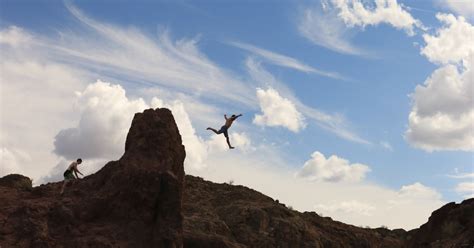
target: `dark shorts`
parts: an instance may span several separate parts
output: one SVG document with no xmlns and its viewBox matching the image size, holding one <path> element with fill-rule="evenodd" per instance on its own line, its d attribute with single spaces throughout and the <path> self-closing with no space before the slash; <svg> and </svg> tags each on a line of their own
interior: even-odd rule
<svg viewBox="0 0 474 248">
<path fill-rule="evenodd" d="M 63 175 L 65 180 L 70 180 L 75 179 L 75 178 L 72 171 L 70 170 L 66 170 Z"/>
<path fill-rule="evenodd" d="M 225 137 L 228 137 L 228 127 L 224 125 L 225 126 L 222 126 L 220 130 L 217 132 L 218 134 L 223 133 Z"/>
</svg>

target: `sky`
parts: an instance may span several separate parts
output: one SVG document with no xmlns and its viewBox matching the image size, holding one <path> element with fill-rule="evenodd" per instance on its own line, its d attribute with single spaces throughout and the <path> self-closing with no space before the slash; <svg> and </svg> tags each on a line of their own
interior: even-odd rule
<svg viewBox="0 0 474 248">
<path fill-rule="evenodd" d="M 413 229 L 426 222 L 432 211 L 447 203 L 474 197 L 474 109 L 473 104 L 474 4 L 468 0 L 399 1 L 394 0 L 254 1 L 106 1 L 0 0 L 0 176 L 16 172 L 31 177 L 35 185 L 62 180 L 62 173 L 69 163 L 79 157 L 85 161 L 79 168 L 87 174 L 95 173 L 108 161 L 120 158 L 133 114 L 148 108 L 166 107 L 172 110 L 186 148 L 185 172 L 216 182 L 229 182 L 250 187 L 300 211 L 313 211 L 353 225 Z M 234 150 L 228 150 L 224 138 L 207 131 L 207 127 L 219 128 L 224 122 L 224 114 L 242 114 L 229 131 Z"/>
</svg>

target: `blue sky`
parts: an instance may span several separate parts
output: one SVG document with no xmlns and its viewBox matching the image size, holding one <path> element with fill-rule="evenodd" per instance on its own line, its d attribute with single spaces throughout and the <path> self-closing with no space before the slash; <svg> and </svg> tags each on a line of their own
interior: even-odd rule
<svg viewBox="0 0 474 248">
<path fill-rule="evenodd" d="M 409 188 L 431 199 L 423 211 L 424 216 L 445 202 L 462 200 L 472 194 L 473 180 L 472 130 L 456 124 L 436 123 L 441 128 L 424 128 L 440 118 L 460 124 L 459 117 L 472 121 L 472 99 L 459 103 L 453 99 L 466 97 L 464 87 L 472 90 L 471 63 L 473 46 L 456 37 L 464 27 L 472 34 L 472 15 L 467 2 L 435 1 L 386 1 L 385 16 L 376 11 L 385 8 L 369 1 L 362 4 L 368 12 L 359 14 L 347 1 L 223 1 L 118 1 L 4 1 L 0 2 L 0 26 L 2 34 L 2 134 L 1 139 L 3 174 L 15 170 L 31 176 L 39 182 L 58 179 L 63 166 L 77 155 L 90 160 L 89 174 L 120 153 L 130 118 L 128 113 L 148 107 L 170 107 L 174 112 L 188 151 L 187 172 L 215 181 L 235 180 L 275 197 L 282 197 L 299 210 L 315 210 L 355 224 L 388 223 L 380 218 L 371 222 L 361 221 L 360 216 L 375 216 L 388 200 L 373 203 L 359 199 L 304 203 L 272 188 L 283 183 L 275 181 L 266 186 L 232 171 L 254 170 L 247 167 L 257 160 L 263 169 L 251 172 L 288 176 L 289 183 L 296 179 L 316 187 L 343 187 L 348 183 L 390 190 L 401 196 Z M 442 89 L 450 87 L 450 78 L 431 83 L 440 86 L 424 93 L 417 90 L 436 70 L 454 65 L 460 78 L 460 97 Z M 209 126 L 220 127 L 223 113 L 244 113 L 231 129 L 232 137 L 241 149 L 226 151 L 223 137 L 212 136 L 205 128 Z M 34 117 L 11 112 L 11 106 L 20 106 L 18 111 L 34 111 L 41 121 L 26 138 L 10 130 L 24 125 Z M 446 55 L 438 40 L 451 38 L 460 44 L 453 45 L 455 51 Z M 108 119 L 93 112 L 102 109 L 116 109 L 128 116 L 112 116 Z M 35 141 L 46 144 L 43 149 L 26 146 L 35 137 L 33 131 L 44 134 Z M 92 129 L 115 135 L 117 139 L 86 139 L 98 136 Z M 105 98 L 115 96 L 103 106 L 90 105 L 92 98 Z M 451 15 L 454 21 L 443 24 L 437 14 Z M 422 124 L 409 122 L 410 113 L 425 120 Z M 317 151 L 330 161 L 310 158 Z M 109 120 L 122 120 L 121 125 L 104 125 Z M 449 138 L 463 131 L 461 140 Z M 407 138 L 408 129 L 420 130 Z M 27 98 L 15 97 L 15 92 L 22 92 Z M 219 167 L 221 163 L 233 164 L 223 168 Z M 320 28 L 315 20 L 324 20 Z M 120 97 L 120 90 L 126 93 L 126 98 Z M 309 34 L 302 31 L 305 23 Z M 410 223 L 407 228 L 423 223 Z M 31 68 L 36 62 L 38 71 Z"/>
</svg>

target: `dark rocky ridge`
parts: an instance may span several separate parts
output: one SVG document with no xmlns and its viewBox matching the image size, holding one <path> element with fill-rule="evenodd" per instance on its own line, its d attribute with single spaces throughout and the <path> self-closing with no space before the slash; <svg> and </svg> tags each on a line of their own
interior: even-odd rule
<svg viewBox="0 0 474 248">
<path fill-rule="evenodd" d="M 170 111 L 166 109 L 149 110 L 135 115 L 126 142 L 124 155 L 117 161 L 109 162 L 98 172 L 74 183 L 67 188 L 64 197 L 59 196 L 61 183 L 51 183 L 32 188 L 28 178 L 18 175 L 12 175 L 0 178 L 0 247 L 207 247 L 473 247 L 473 226 L 474 200 L 467 200 L 460 204 L 451 203 L 434 212 L 427 223 L 420 228 L 407 232 L 403 230 L 373 229 L 359 228 L 308 212 L 302 213 L 294 211 L 266 196 L 246 187 L 212 183 L 199 178 L 184 175 L 183 165 L 185 153 L 177 127 Z"/>
</svg>

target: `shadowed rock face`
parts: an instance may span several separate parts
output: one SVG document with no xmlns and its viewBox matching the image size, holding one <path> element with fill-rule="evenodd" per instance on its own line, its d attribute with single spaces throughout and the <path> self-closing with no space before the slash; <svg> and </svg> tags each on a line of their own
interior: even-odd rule
<svg viewBox="0 0 474 248">
<path fill-rule="evenodd" d="M 61 183 L 52 183 L 34 188 L 30 191 L 0 185 L 0 246 L 5 247 L 182 247 L 182 218 L 181 210 L 184 174 L 183 164 L 185 153 L 177 127 L 170 111 L 166 109 L 149 110 L 135 115 L 127 138 L 125 152 L 120 160 L 107 163 L 98 173 L 75 182 L 67 188 L 63 197 L 59 196 Z"/>
<path fill-rule="evenodd" d="M 449 204 L 434 212 L 428 223 L 413 231 L 361 228 L 335 221 L 328 217 L 322 217 L 313 212 L 298 213 L 262 194 L 246 187 L 212 183 L 196 177 L 185 176 L 183 167 L 185 152 L 178 129 L 170 111 L 166 109 L 150 109 L 135 115 L 126 142 L 124 155 L 117 161 L 109 162 L 98 172 L 67 186 L 64 197 L 58 196 L 62 182 L 32 187 L 29 178 L 19 175 L 10 175 L 0 179 L 0 247 L 204 247 L 339 247 L 382 247 L 387 248 L 410 247 L 462 247 L 473 240 L 473 198 L 460 204 Z"/>
<path fill-rule="evenodd" d="M 267 196 L 246 187 L 212 183 L 196 177 L 187 176 L 183 203 L 184 225 L 184 243 L 186 247 L 266 247 L 270 248 L 277 247 L 323 247 L 327 248 L 352 247 L 381 247 L 388 248 L 402 247 L 403 236 L 406 232 L 402 230 L 400 235 L 396 232 L 388 230 L 365 229 L 335 221 L 328 217 L 322 217 L 313 212 L 306 212 L 302 213 L 289 209 L 284 205 Z"/>
<path fill-rule="evenodd" d="M 410 238 L 406 244 L 406 247 L 413 248 L 436 247 L 461 247 L 470 248 L 474 247 L 474 197 L 459 204 L 453 202 L 449 203 L 432 213 L 427 223 L 423 225 L 418 229 L 413 230 L 409 232 Z"/>
</svg>

